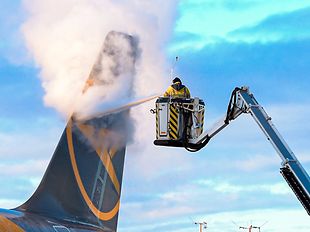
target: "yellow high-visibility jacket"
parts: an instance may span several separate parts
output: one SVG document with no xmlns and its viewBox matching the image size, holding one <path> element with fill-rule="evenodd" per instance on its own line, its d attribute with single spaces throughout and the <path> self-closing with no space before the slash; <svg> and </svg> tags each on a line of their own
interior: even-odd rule
<svg viewBox="0 0 310 232">
<path fill-rule="evenodd" d="M 170 86 L 169 86 L 165 93 L 164 92 L 164 97 L 175 97 L 186 98 L 190 98 L 190 93 L 189 89 L 185 86 L 180 84 L 174 84 Z"/>
</svg>

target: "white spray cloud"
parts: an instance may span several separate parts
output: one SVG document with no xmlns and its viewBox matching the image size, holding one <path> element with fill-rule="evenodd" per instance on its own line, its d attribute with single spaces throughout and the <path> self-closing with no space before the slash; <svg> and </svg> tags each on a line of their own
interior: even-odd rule
<svg viewBox="0 0 310 232">
<path fill-rule="evenodd" d="M 140 52 L 138 47 L 137 38 L 124 33 L 110 31 L 105 39 L 104 44 L 92 69 L 86 84 L 83 90 L 83 94 L 81 98 L 78 98 L 74 111 L 75 116 L 82 117 L 92 116 L 98 112 L 105 112 L 109 105 L 114 105 L 123 100 L 132 97 L 132 92 L 135 73 L 135 64 Z"/>
<path fill-rule="evenodd" d="M 70 116 L 76 106 L 76 100 L 83 90 L 85 83 L 94 64 L 106 36 L 111 30 L 118 31 L 132 35 L 137 36 L 139 41 L 140 57 L 136 64 L 136 71 L 133 83 L 134 99 L 158 93 L 162 93 L 169 84 L 170 80 L 169 73 L 169 67 L 165 59 L 165 47 L 173 30 L 174 19 L 176 14 L 178 0 L 162 0 L 146 1 L 134 0 L 128 1 L 122 0 L 24 0 L 24 5 L 29 14 L 22 28 L 27 47 L 35 62 L 40 69 L 40 76 L 45 93 L 44 100 L 46 105 L 54 108 L 67 118 Z M 158 171 L 158 167 L 163 170 L 169 168 L 169 162 L 162 163 L 158 155 L 153 155 L 159 152 L 163 155 L 159 156 L 163 159 L 168 150 L 159 150 L 151 144 L 155 134 L 155 117 L 149 113 L 149 109 L 154 106 L 150 103 L 136 107 L 132 111 L 136 126 L 134 138 L 135 142 L 129 149 L 128 153 L 136 155 L 127 158 L 131 168 L 130 172 L 133 179 L 140 176 L 142 171 L 151 179 Z M 87 111 L 89 99 L 93 99 L 98 96 L 96 90 L 86 93 L 86 99 L 80 105 Z M 108 107 L 112 105 L 117 107 L 124 102 L 124 99 L 117 99 L 117 104 L 109 99 L 104 99 L 110 101 L 104 104 Z M 109 92 L 109 96 L 115 97 L 124 94 L 117 87 L 113 94 Z M 180 164 L 184 163 L 183 157 L 178 161 L 172 161 Z M 180 150 L 174 152 L 175 157 Z"/>
<path fill-rule="evenodd" d="M 105 37 L 109 31 L 114 30 L 138 36 L 141 50 L 141 58 L 137 66 L 137 71 L 134 83 L 134 90 L 137 96 L 143 96 L 163 91 L 168 82 L 167 70 L 164 52 L 165 45 L 172 31 L 177 1 L 167 1 L 163 0 L 151 1 L 141 1 L 135 0 L 129 1 L 121 0 L 117 1 L 105 0 L 24 0 L 24 5 L 28 12 L 28 17 L 22 28 L 28 49 L 40 70 L 40 76 L 45 93 L 44 100 L 46 105 L 54 108 L 67 117 L 71 114 L 76 104 L 76 100 L 83 88 L 86 80 L 99 52 Z M 122 92 L 117 87 L 116 92 Z"/>
<path fill-rule="evenodd" d="M 94 63 L 102 46 L 104 38 L 111 30 L 118 31 L 137 36 L 139 40 L 140 58 L 136 64 L 135 76 L 133 82 L 134 99 L 137 98 L 163 92 L 170 82 L 169 77 L 170 72 L 165 59 L 165 47 L 172 29 L 176 10 L 177 0 L 162 0 L 146 1 L 134 0 L 128 1 L 122 0 L 24 0 L 25 8 L 29 11 L 29 16 L 23 26 L 23 31 L 28 49 L 41 71 L 40 76 L 45 93 L 44 100 L 46 105 L 54 108 L 67 118 L 76 106 L 76 99 L 81 93 Z M 131 180 L 138 178 L 142 173 L 150 180 L 157 175 L 158 170 L 171 170 L 171 163 L 181 166 L 186 162 L 187 158 L 178 155 L 180 150 L 173 152 L 167 148 L 159 150 L 152 145 L 155 131 L 155 117 L 149 113 L 149 108 L 153 106 L 149 103 L 138 107 L 133 110 L 136 124 L 135 144 L 128 149 L 130 156 L 126 159 L 129 174 Z M 117 87 L 113 94 L 109 92 L 109 96 L 123 96 L 122 90 Z M 98 91 L 86 93 L 92 99 L 91 95 Z M 165 156 L 168 152 L 170 163 Z"/>
</svg>

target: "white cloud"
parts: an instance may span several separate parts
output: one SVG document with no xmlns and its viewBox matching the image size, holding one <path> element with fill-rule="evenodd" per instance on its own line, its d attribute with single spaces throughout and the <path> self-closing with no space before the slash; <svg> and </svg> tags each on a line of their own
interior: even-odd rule
<svg viewBox="0 0 310 232">
<path fill-rule="evenodd" d="M 209 45 L 226 40 L 233 42 L 244 42 L 248 43 L 255 42 L 277 41 L 283 37 L 276 35 L 264 35 L 260 38 L 250 39 L 251 35 L 247 35 L 235 37 L 230 35 L 229 33 L 243 27 L 251 27 L 256 25 L 270 16 L 277 14 L 281 14 L 305 8 L 310 6 L 309 1 L 306 0 L 295 2 L 287 0 L 283 0 L 280 5 L 277 0 L 267 1 L 253 1 L 250 3 L 247 1 L 234 1 L 234 3 L 226 0 L 220 1 L 216 0 L 204 1 L 197 0 L 191 1 L 181 1 L 180 8 L 180 16 L 175 29 L 176 33 L 189 33 L 197 35 L 201 37 L 200 42 L 187 40 L 173 43 L 170 48 L 172 52 L 184 49 L 199 49 L 205 45 Z"/>
<path fill-rule="evenodd" d="M 145 217 L 159 220 L 162 219 L 169 217 L 176 217 L 181 216 L 185 214 L 190 214 L 194 212 L 195 211 L 193 208 L 186 206 L 182 206 L 182 204 L 181 204 L 177 206 L 170 206 L 164 207 L 160 205 L 159 206 L 158 208 L 155 208 L 146 212 L 145 213 Z"/>
<path fill-rule="evenodd" d="M 17 206 L 21 204 L 20 200 L 19 199 L 13 200 L 15 199 L 8 199 L 0 198 L 0 202 L 1 208 L 11 209 L 16 207 Z"/>
<path fill-rule="evenodd" d="M 1 163 L 0 166 L 0 176 L 6 176 L 10 177 L 14 175 L 22 177 L 22 176 L 33 177 L 30 179 L 33 184 L 35 184 L 39 181 L 36 180 L 41 178 L 38 177 L 41 176 L 45 171 L 47 167 L 49 160 L 50 159 L 39 160 L 41 159 L 37 159 L 35 160 L 24 160 L 24 162 L 17 161 L 8 163 Z M 37 185 L 32 186 L 37 188 Z"/>
<path fill-rule="evenodd" d="M 0 144 L 0 157 L 4 158 L 6 159 L 1 161 L 5 162 L 11 162 L 23 160 L 42 159 L 49 159 L 52 155 L 54 149 L 63 129 L 58 125 L 41 126 L 41 130 L 37 128 L 33 130 L 27 128 L 26 131 L 22 131 L 16 130 L 12 132 L 0 132 L 0 140 L 2 141 Z"/>
<path fill-rule="evenodd" d="M 233 184 L 229 182 L 221 181 L 217 181 L 212 179 L 209 179 L 205 180 L 198 180 L 197 183 L 200 184 L 207 186 L 210 190 L 210 188 L 218 192 L 225 193 L 255 193 L 264 192 L 277 195 L 282 195 L 291 194 L 292 192 L 288 185 L 284 182 L 275 183 L 271 184 L 255 184 L 247 185 L 249 184 L 243 185 Z"/>
<path fill-rule="evenodd" d="M 273 167 L 277 165 L 279 165 L 279 159 L 278 159 L 274 156 L 268 156 L 260 154 L 253 154 L 255 155 L 248 156 L 243 159 L 239 159 L 231 162 L 235 165 L 235 167 L 238 169 L 243 171 L 254 172 L 269 167 Z"/>
</svg>

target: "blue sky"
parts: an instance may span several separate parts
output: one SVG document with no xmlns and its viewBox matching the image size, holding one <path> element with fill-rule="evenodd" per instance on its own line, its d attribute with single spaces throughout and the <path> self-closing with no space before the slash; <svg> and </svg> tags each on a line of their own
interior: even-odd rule
<svg viewBox="0 0 310 232">
<path fill-rule="evenodd" d="M 247 85 L 272 118 L 278 129 L 309 173 L 310 169 L 310 126 L 308 118 L 310 111 L 309 91 L 310 87 L 310 55 L 310 1 L 304 1 L 274 0 L 264 1 L 192 0 L 179 1 L 172 37 L 166 47 L 167 57 L 172 61 L 177 54 L 181 58 L 175 70 L 194 95 L 203 98 L 207 105 L 206 123 L 208 127 L 225 112 L 231 91 L 236 86 Z M 171 231 L 180 232 L 198 230 L 191 220 L 204 220 L 209 222 L 209 231 L 237 231 L 231 220 L 243 225 L 252 222 L 260 225 L 267 221 L 264 231 L 301 232 L 309 231 L 310 225 L 309 218 L 279 173 L 280 159 L 250 116 L 244 115 L 234 122 L 224 131 L 211 141 L 207 148 L 196 154 L 190 154 L 185 151 L 151 147 L 153 138 L 148 138 L 150 147 L 144 153 L 150 152 L 151 157 L 134 155 L 136 147 L 129 147 L 126 162 L 120 218 L 119 231 Z M 45 107 L 43 100 L 44 91 L 38 78 L 40 70 L 27 52 L 20 28 L 26 17 L 20 1 L 0 1 L 0 159 L 0 207 L 14 207 L 27 199 L 38 185 L 60 136 L 65 123 L 53 109 Z M 134 168 L 138 164 L 149 164 L 148 170 Z"/>
</svg>

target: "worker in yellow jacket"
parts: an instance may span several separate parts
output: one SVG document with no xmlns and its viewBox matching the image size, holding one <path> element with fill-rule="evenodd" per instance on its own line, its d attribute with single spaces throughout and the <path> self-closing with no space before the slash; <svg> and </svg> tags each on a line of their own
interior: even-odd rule
<svg viewBox="0 0 310 232">
<path fill-rule="evenodd" d="M 164 97 L 173 97 L 186 98 L 190 98 L 190 92 L 188 88 L 182 84 L 181 80 L 177 77 L 175 79 L 174 77 L 173 83 L 172 85 L 168 87 L 168 88 L 164 94 Z"/>
</svg>

